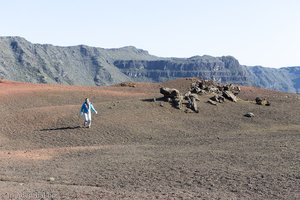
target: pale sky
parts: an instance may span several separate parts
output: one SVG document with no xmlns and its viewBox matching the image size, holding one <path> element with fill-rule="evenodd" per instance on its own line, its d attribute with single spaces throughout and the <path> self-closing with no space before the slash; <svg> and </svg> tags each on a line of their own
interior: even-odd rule
<svg viewBox="0 0 300 200">
<path fill-rule="evenodd" d="M 1 9 L 0 16 L 0 36 L 21 36 L 33 43 L 50 44 L 61 46 L 67 46 L 83 44 L 91 46 L 106 48 L 116 48 L 126 46 L 134 46 L 149 51 L 150 54 L 163 57 L 189 57 L 197 55 L 209 55 L 216 56 L 231 55 L 235 57 L 244 65 L 260 65 L 268 67 L 300 66 L 300 0 L 0 0 Z"/>
</svg>

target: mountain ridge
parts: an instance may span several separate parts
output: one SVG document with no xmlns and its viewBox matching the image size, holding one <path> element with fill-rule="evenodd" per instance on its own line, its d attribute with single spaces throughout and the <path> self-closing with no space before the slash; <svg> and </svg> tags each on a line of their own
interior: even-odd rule
<svg viewBox="0 0 300 200">
<path fill-rule="evenodd" d="M 148 51 L 131 46 L 107 49 L 85 45 L 67 46 L 57 46 L 50 44 L 34 44 L 21 37 L 7 36 L 9 37 L 0 37 L 0 77 L 11 80 L 36 83 L 54 83 L 74 85 L 109 85 L 127 81 L 140 81 L 157 82 L 186 77 L 196 77 L 204 79 L 209 79 L 225 83 L 233 83 L 244 85 L 254 86 L 287 92 L 296 93 L 300 93 L 300 67 L 274 68 L 268 68 L 260 66 L 249 66 L 241 65 L 238 60 L 231 56 L 214 57 L 209 55 L 195 56 L 189 58 L 161 57 L 150 55 Z"/>
</svg>

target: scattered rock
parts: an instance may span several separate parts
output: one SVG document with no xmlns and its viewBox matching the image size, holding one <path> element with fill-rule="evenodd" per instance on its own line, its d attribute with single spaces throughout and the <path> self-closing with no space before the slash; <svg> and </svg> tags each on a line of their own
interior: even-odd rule
<svg viewBox="0 0 300 200">
<path fill-rule="evenodd" d="M 199 112 L 196 100 L 199 101 L 199 97 L 198 94 L 204 94 L 211 93 L 216 95 L 211 97 L 207 102 L 213 105 L 217 105 L 217 103 L 221 103 L 225 102 L 225 98 L 237 103 L 237 99 L 236 95 L 240 93 L 240 87 L 236 86 L 232 84 L 224 85 L 217 83 L 213 81 L 207 80 L 192 79 L 192 83 L 190 89 L 183 97 L 178 90 L 174 88 L 160 87 L 160 93 L 164 95 L 164 99 L 170 103 L 172 103 L 173 107 L 180 109 L 182 108 L 182 105 L 186 105 L 190 109 L 197 113 Z M 185 104 L 182 100 L 186 100 Z"/>
<path fill-rule="evenodd" d="M 201 93 L 220 93 L 224 91 L 230 91 L 235 95 L 239 94 L 239 93 L 241 90 L 239 86 L 236 86 L 232 84 L 224 85 L 215 82 L 210 80 L 197 80 L 193 82 L 191 86 L 191 92 L 194 93 L 200 94 Z"/>
<path fill-rule="evenodd" d="M 210 99 L 211 100 L 206 101 L 209 103 L 213 105 L 217 106 L 217 102 Z"/>
<path fill-rule="evenodd" d="M 258 97 L 257 96 L 255 100 L 257 104 L 261 104 L 262 100 L 262 98 Z"/>
<path fill-rule="evenodd" d="M 172 102 L 173 106 L 178 109 L 181 109 L 182 107 L 182 96 L 177 96 L 179 97 L 174 98 Z"/>
<path fill-rule="evenodd" d="M 185 111 L 183 112 L 188 113 L 193 113 L 193 111 L 189 109 L 185 109 Z"/>
<path fill-rule="evenodd" d="M 269 106 L 272 104 L 267 100 L 265 98 L 257 97 L 256 96 L 255 102 L 256 100 L 256 104 L 260 105 Z"/>
<path fill-rule="evenodd" d="M 130 82 L 124 82 L 119 84 L 121 85 L 119 86 L 126 87 L 136 87 L 136 83 Z"/>
<path fill-rule="evenodd" d="M 171 99 L 176 97 L 179 96 L 180 96 L 180 92 L 176 89 L 172 88 L 166 88 L 162 87 L 161 89 L 160 87 L 160 93 L 164 95 L 165 98 L 171 98 Z"/>
<path fill-rule="evenodd" d="M 164 95 L 164 97 L 167 101 L 172 103 L 175 108 L 180 109 L 182 108 L 182 102 L 183 98 L 179 91 L 177 89 L 171 88 L 166 88 L 162 87 L 161 89 L 160 87 L 160 93 Z"/>
<path fill-rule="evenodd" d="M 188 102 L 187 107 L 191 109 L 197 113 L 199 112 L 198 108 L 196 100 L 197 102 L 197 100 L 199 101 L 198 95 L 197 94 L 193 94 L 189 92 L 186 95 L 185 93 L 185 98 Z"/>
<path fill-rule="evenodd" d="M 208 80 L 198 80 L 193 83 L 192 82 L 191 90 L 189 90 L 193 93 L 202 94 L 215 92 L 216 93 L 220 92 L 219 91 L 218 86 L 219 86 L 218 84 L 212 81 Z"/>
<path fill-rule="evenodd" d="M 50 177 L 49 176 L 48 181 L 51 182 L 55 181 L 55 178 L 54 177 Z"/>
<path fill-rule="evenodd" d="M 213 81 L 205 80 L 198 80 L 192 83 L 190 92 L 198 94 L 211 93 L 213 93 L 218 94 L 212 98 L 211 100 L 221 103 L 225 101 L 224 97 L 234 102 L 237 102 L 236 94 L 237 95 L 239 94 L 241 90 L 239 86 L 236 86 L 232 84 L 224 85 L 217 83 Z"/>
<path fill-rule="evenodd" d="M 221 103 L 225 102 L 225 98 L 223 96 L 219 95 L 216 95 L 210 98 L 211 100 L 216 102 Z"/>
<path fill-rule="evenodd" d="M 223 89 L 226 91 L 231 91 L 234 95 L 238 95 L 239 94 L 241 90 L 239 86 L 236 86 L 232 84 L 228 84 L 228 85 L 223 86 Z"/>
<path fill-rule="evenodd" d="M 255 116 L 252 112 L 249 112 L 247 113 L 243 116 L 251 118 Z"/>
<path fill-rule="evenodd" d="M 237 102 L 237 98 L 231 91 L 227 90 L 228 91 L 224 91 L 223 94 L 224 97 L 234 102 Z"/>
</svg>

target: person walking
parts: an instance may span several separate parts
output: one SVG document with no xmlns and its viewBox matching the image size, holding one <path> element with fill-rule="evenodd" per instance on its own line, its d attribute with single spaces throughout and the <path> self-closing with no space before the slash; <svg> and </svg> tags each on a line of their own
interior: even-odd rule
<svg viewBox="0 0 300 200">
<path fill-rule="evenodd" d="M 84 115 L 84 127 L 88 126 L 86 127 L 90 128 L 91 126 L 91 111 L 93 111 L 96 115 L 97 113 L 97 112 L 92 104 L 89 100 L 89 98 L 86 98 L 84 102 L 81 107 L 80 111 L 81 115 Z"/>
</svg>

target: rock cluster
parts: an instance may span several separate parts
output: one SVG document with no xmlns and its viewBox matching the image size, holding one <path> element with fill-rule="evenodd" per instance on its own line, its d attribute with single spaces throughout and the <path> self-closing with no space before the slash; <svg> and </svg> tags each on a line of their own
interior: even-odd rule
<svg viewBox="0 0 300 200">
<path fill-rule="evenodd" d="M 240 87 L 232 84 L 222 85 L 222 84 L 207 80 L 196 80 L 196 81 L 192 83 L 191 91 L 192 93 L 201 94 L 216 94 L 207 102 L 213 105 L 217 105 L 217 103 L 221 103 L 225 102 L 225 99 L 227 99 L 234 102 L 237 102 L 237 98 L 236 95 L 238 95 L 240 91 Z"/>
<path fill-rule="evenodd" d="M 174 88 L 170 88 L 164 87 L 160 88 L 160 93 L 164 95 L 164 99 L 172 104 L 176 108 L 181 109 L 185 99 L 185 105 L 190 109 L 197 113 L 199 112 L 197 104 L 197 101 L 199 101 L 199 95 L 206 94 L 216 94 L 212 98 L 208 100 L 208 104 L 209 103 L 213 105 L 217 105 L 217 103 L 223 103 L 227 99 L 234 102 L 237 102 L 237 98 L 236 96 L 240 91 L 240 87 L 231 84 L 227 85 L 222 85 L 213 81 L 205 80 L 201 80 L 195 79 L 193 82 L 189 91 L 188 91 L 182 96 L 178 90 Z"/>
<path fill-rule="evenodd" d="M 215 93 L 219 94 L 225 91 L 230 91 L 235 95 L 237 95 L 240 91 L 240 87 L 235 85 L 231 84 L 224 85 L 210 80 L 200 80 L 196 79 L 192 84 L 191 88 L 191 92 L 194 93 L 200 94 Z"/>
</svg>

